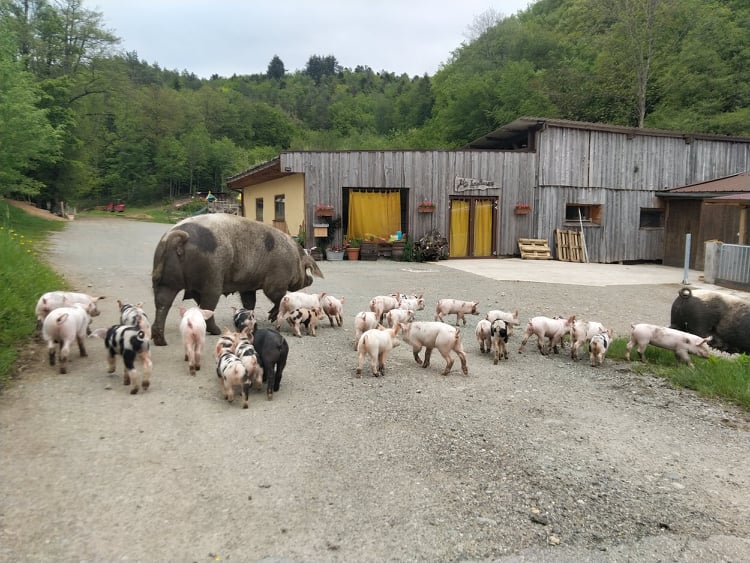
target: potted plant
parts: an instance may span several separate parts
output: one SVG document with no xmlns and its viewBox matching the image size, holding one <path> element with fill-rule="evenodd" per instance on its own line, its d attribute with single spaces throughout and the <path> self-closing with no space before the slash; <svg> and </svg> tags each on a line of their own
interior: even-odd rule
<svg viewBox="0 0 750 563">
<path fill-rule="evenodd" d="M 431 213 L 435 211 L 436 206 L 434 202 L 430 200 L 424 200 L 419 202 L 418 203 L 418 212 L 423 213 Z"/>
<path fill-rule="evenodd" d="M 344 256 L 344 251 L 341 246 L 335 245 L 330 245 L 326 250 L 326 259 L 330 261 L 339 261 L 343 260 Z"/>
<path fill-rule="evenodd" d="M 328 217 L 333 216 L 334 207 L 331 205 L 318 204 L 316 207 L 316 215 L 320 217 Z"/>
<path fill-rule="evenodd" d="M 514 207 L 514 213 L 518 215 L 522 215 L 529 214 L 531 210 L 531 208 L 530 204 L 526 203 L 516 203 Z"/>
<path fill-rule="evenodd" d="M 362 241 L 362 239 L 358 238 L 352 238 L 347 240 L 345 244 L 345 248 L 348 260 L 359 260 L 360 249 Z"/>
</svg>

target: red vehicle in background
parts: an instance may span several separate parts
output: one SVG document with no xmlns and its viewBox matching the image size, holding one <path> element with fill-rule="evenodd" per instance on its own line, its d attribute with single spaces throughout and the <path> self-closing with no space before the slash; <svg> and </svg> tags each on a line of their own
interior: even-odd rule
<svg viewBox="0 0 750 563">
<path fill-rule="evenodd" d="M 110 202 L 107 207 L 107 211 L 110 212 L 124 212 L 125 208 L 125 204 L 121 202 L 113 203 L 115 202 Z"/>
</svg>

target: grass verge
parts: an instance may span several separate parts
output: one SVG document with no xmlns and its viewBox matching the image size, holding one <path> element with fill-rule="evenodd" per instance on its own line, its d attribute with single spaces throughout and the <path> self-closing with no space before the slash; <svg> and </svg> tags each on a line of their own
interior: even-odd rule
<svg viewBox="0 0 750 563">
<path fill-rule="evenodd" d="M 683 364 L 677 365 L 673 351 L 648 346 L 645 352 L 646 363 L 642 363 L 637 359 L 637 350 L 632 351 L 633 362 L 631 366 L 636 373 L 651 374 L 668 379 L 676 386 L 692 389 L 702 396 L 724 399 L 750 410 L 750 356 L 742 354 L 730 358 L 716 357 L 703 358 L 693 357 L 694 368 Z M 610 347 L 608 358 L 625 360 L 627 339 L 616 339 Z"/>
<path fill-rule="evenodd" d="M 47 291 L 58 289 L 67 289 L 66 282 L 47 265 L 42 260 L 39 253 L 43 250 L 50 232 L 62 230 L 66 223 L 43 219 L 30 215 L 0 199 L 0 253 L 4 264 L 0 272 L 0 388 L 6 383 L 12 374 L 19 351 L 33 336 L 35 329 L 35 309 L 38 298 Z"/>
</svg>

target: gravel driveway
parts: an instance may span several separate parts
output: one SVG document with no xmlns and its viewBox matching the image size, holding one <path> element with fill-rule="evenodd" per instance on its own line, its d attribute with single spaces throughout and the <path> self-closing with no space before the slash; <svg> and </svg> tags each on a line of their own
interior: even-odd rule
<svg viewBox="0 0 750 563">
<path fill-rule="evenodd" d="M 635 321 L 666 323 L 677 285 L 586 287 L 495 281 L 433 263 L 401 263 L 382 259 L 374 262 L 322 262 L 324 276 L 309 289 L 345 297 L 345 327 L 330 328 L 326 320 L 316 337 L 295 338 L 283 327 L 292 351 L 280 390 L 270 402 L 260 390 L 252 394 L 248 411 L 222 400 L 211 353 L 217 337 L 209 337 L 203 371 L 190 378 L 180 343 L 176 310 L 167 318 L 167 346 L 153 349 L 154 373 L 149 391 L 131 397 L 118 374 L 108 376 L 103 341 L 90 338 L 86 359 L 74 354 L 67 376 L 48 366 L 42 346 L 29 349 L 22 363 L 23 373 L 0 395 L 0 559 L 7 561 L 138 560 L 146 561 L 299 560 L 705 561 L 750 559 L 749 413 L 668 386 L 663 380 L 632 373 L 624 362 L 610 360 L 599 370 L 565 356 L 542 357 L 531 340 L 523 356 L 517 353 L 521 330 L 510 339 L 511 359 L 496 366 L 479 352 L 473 333 L 478 317 L 471 317 L 462 332 L 470 373 L 464 378 L 457 361 L 450 376 L 442 377 L 443 360 L 435 354 L 430 369 L 418 368 L 406 344 L 394 349 L 382 378 L 355 378 L 352 318 L 375 295 L 398 291 L 424 293 L 428 306 L 417 318 L 430 321 L 437 297 L 480 300 L 480 309 L 520 309 L 521 318 L 562 313 L 604 322 L 621 334 Z M 144 303 L 153 314 L 150 274 L 153 250 L 168 226 L 107 218 L 77 220 L 53 238 L 48 260 L 80 290 L 108 296 L 93 327 L 107 326 L 117 321 L 116 299 Z M 230 296 L 217 307 L 218 324 L 229 326 L 237 296 Z M 263 319 L 271 304 L 260 295 L 258 310 Z"/>
</svg>

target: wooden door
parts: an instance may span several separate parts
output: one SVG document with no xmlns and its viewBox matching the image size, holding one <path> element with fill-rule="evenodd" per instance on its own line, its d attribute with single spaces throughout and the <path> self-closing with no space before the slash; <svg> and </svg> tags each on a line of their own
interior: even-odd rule
<svg viewBox="0 0 750 563">
<path fill-rule="evenodd" d="M 451 258 L 468 258 L 489 257 L 495 255 L 495 238 L 497 215 L 497 199 L 484 197 L 458 197 L 450 199 L 449 251 Z"/>
</svg>

